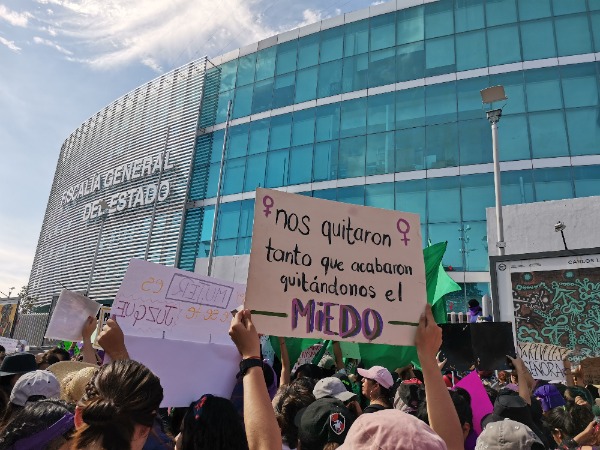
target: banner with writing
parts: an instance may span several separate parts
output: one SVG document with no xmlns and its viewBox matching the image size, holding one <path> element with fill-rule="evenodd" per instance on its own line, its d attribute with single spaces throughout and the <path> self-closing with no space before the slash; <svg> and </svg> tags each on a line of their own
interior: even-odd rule
<svg viewBox="0 0 600 450">
<path fill-rule="evenodd" d="M 198 342 L 219 342 L 232 345 L 228 333 L 231 320 L 231 311 L 241 305 L 244 300 L 245 286 L 141 260 L 132 259 L 129 265 L 112 307 L 111 311 L 126 335 L 180 340 Z"/>
<path fill-rule="evenodd" d="M 5 349 L 6 354 L 9 354 L 14 353 L 20 350 L 19 347 L 20 341 L 18 340 L 5 337 L 0 337 L 0 345 L 4 347 Z"/>
<path fill-rule="evenodd" d="M 18 301 L 14 300 L 9 300 L 0 302 L 0 336 L 5 337 L 9 337 L 14 323 L 18 308 Z"/>
<path fill-rule="evenodd" d="M 584 383 L 585 385 L 592 384 L 596 385 L 600 383 L 600 357 L 596 357 L 594 358 L 586 358 L 581 361 L 581 370 L 583 374 Z"/>
<path fill-rule="evenodd" d="M 563 359 L 573 352 L 566 348 L 550 344 L 525 342 L 517 342 L 520 356 L 534 378 L 542 380 L 566 380 L 565 375 Z"/>
<path fill-rule="evenodd" d="M 425 275 L 419 217 L 415 214 L 346 204 L 259 188 L 256 192 L 254 223 L 245 308 L 253 310 L 253 319 L 259 332 L 279 336 L 332 339 L 366 343 L 370 342 L 399 345 L 413 345 L 416 326 L 426 303 Z"/>
</svg>

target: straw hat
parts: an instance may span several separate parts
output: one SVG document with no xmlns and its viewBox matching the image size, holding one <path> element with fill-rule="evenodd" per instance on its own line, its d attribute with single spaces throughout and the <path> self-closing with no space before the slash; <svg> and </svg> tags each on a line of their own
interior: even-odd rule
<svg viewBox="0 0 600 450">
<path fill-rule="evenodd" d="M 47 369 L 53 373 L 60 382 L 61 390 L 61 398 L 66 401 L 72 403 L 77 403 L 81 398 L 85 392 L 85 387 L 99 367 L 97 365 L 74 361 L 62 361 L 52 365 Z"/>
</svg>

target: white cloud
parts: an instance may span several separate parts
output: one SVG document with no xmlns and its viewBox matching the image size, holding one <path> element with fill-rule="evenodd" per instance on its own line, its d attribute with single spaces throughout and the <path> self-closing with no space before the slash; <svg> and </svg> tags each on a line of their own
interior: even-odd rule
<svg viewBox="0 0 600 450">
<path fill-rule="evenodd" d="M 303 20 L 301 23 L 297 24 L 298 27 L 307 25 L 323 20 L 323 15 L 322 11 L 307 9 L 306 8 L 303 12 Z"/>
<path fill-rule="evenodd" d="M 27 26 L 29 18 L 32 18 L 31 14 L 27 12 L 21 13 L 14 11 L 10 10 L 5 6 L 0 4 L 0 19 L 2 19 L 14 26 L 25 27 Z"/>
<path fill-rule="evenodd" d="M 52 41 L 35 36 L 33 40 L 36 44 L 48 46 L 55 49 L 60 52 L 66 55 L 72 55 L 74 54 L 70 51 L 64 48 Z"/>
<path fill-rule="evenodd" d="M 10 50 L 15 52 L 19 52 L 21 49 L 13 42 L 15 41 L 10 41 L 0 36 L 0 44 L 1 44 L 5 46 Z"/>
</svg>

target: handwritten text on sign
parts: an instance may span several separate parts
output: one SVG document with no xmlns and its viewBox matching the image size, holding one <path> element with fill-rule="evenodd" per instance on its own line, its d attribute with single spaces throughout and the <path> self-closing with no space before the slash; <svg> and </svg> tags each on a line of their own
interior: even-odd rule
<svg viewBox="0 0 600 450">
<path fill-rule="evenodd" d="M 519 353 L 525 364 L 532 375 L 535 379 L 548 380 L 565 380 L 565 373 L 563 359 L 571 353 L 569 349 L 549 344 L 539 343 L 533 343 L 517 342 L 519 349 Z"/>
<path fill-rule="evenodd" d="M 116 315 L 118 322 L 126 334 L 132 336 L 154 337 L 199 342 L 219 342 L 231 344 L 228 333 L 231 316 L 230 310 L 243 304 L 245 286 L 216 279 L 144 261 L 132 259 L 112 307 L 111 313 Z"/>
<path fill-rule="evenodd" d="M 256 202 L 252 246 L 245 306 L 253 310 L 256 324 L 260 332 L 279 336 L 336 338 L 358 342 L 373 342 L 402 345 L 413 345 L 415 328 L 426 301 L 424 268 L 419 218 L 414 214 L 345 204 L 259 188 L 256 193 Z"/>
</svg>

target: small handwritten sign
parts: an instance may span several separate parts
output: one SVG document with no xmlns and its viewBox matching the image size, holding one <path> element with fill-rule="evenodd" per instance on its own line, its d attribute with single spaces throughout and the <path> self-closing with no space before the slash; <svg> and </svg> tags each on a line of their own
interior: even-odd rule
<svg viewBox="0 0 600 450">
<path fill-rule="evenodd" d="M 254 224 L 245 307 L 253 310 L 253 319 L 259 332 L 279 336 L 332 339 L 365 343 L 369 342 L 413 346 L 416 327 L 426 301 L 425 276 L 419 218 L 416 214 L 365 207 L 323 200 L 259 188 L 256 192 Z"/>
<path fill-rule="evenodd" d="M 20 341 L 18 340 L 0 336 L 0 345 L 4 347 L 7 355 L 8 354 L 9 354 L 17 352 L 19 348 Z"/>
<path fill-rule="evenodd" d="M 54 339 L 70 341 L 78 341 L 82 340 L 82 329 L 85 322 L 89 316 L 95 317 L 100 307 L 100 304 L 79 293 L 63 289 L 53 310 L 45 335 L 45 337 Z"/>
<path fill-rule="evenodd" d="M 600 357 L 596 357 L 594 358 L 586 358 L 581 361 L 581 368 L 583 375 L 585 385 L 594 384 L 600 384 Z"/>
<path fill-rule="evenodd" d="M 554 345 L 542 343 L 517 342 L 521 358 L 532 375 L 535 379 L 546 380 L 566 380 L 563 359 L 567 356 L 572 353 L 570 349 Z"/>
<path fill-rule="evenodd" d="M 230 345 L 231 341 L 228 335 L 231 318 L 231 310 L 241 305 L 244 300 L 245 286 L 141 260 L 132 259 L 116 297 L 111 310 L 126 335 L 181 340 L 195 342 L 219 342 Z"/>
</svg>

